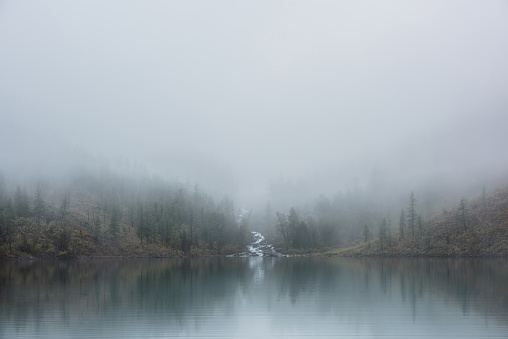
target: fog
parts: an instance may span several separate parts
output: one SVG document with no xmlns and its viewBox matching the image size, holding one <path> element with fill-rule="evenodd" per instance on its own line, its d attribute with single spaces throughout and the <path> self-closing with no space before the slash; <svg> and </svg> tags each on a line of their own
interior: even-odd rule
<svg viewBox="0 0 508 339">
<path fill-rule="evenodd" d="M 508 169 L 508 43 L 508 3 L 504 1 L 251 1 L 0 1 L 0 169 L 7 175 L 51 175 L 77 159 L 110 158 L 139 164 L 151 173 L 196 185 L 216 196 L 230 196 L 240 205 L 251 206 L 277 198 L 276 186 L 296 186 L 287 198 L 297 201 L 312 200 L 321 193 L 329 195 L 371 182 L 374 173 L 381 173 L 398 187 L 385 189 L 407 192 L 443 182 L 474 187 L 501 183 Z"/>
</svg>

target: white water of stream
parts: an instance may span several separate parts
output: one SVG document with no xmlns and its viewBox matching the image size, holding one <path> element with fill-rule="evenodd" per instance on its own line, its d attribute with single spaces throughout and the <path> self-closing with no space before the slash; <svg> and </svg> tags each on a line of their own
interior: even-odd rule
<svg viewBox="0 0 508 339">
<path fill-rule="evenodd" d="M 258 232 L 252 231 L 253 236 L 253 240 L 251 244 L 247 246 L 248 252 L 234 254 L 229 256 L 241 257 L 245 257 L 256 256 L 261 257 L 268 256 L 275 257 L 285 256 L 282 254 L 277 252 L 273 246 L 267 242 L 265 238 L 262 234 Z"/>
</svg>

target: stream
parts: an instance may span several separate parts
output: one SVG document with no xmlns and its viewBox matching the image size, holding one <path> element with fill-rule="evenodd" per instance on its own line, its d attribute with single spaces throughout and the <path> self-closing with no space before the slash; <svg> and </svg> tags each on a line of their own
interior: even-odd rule
<svg viewBox="0 0 508 339">
<path fill-rule="evenodd" d="M 251 244 L 247 245 L 247 252 L 243 252 L 230 255 L 228 257 L 250 257 L 254 256 L 263 257 L 281 257 L 286 255 L 277 252 L 273 246 L 267 242 L 265 238 L 261 233 L 252 230 L 253 240 Z"/>
</svg>

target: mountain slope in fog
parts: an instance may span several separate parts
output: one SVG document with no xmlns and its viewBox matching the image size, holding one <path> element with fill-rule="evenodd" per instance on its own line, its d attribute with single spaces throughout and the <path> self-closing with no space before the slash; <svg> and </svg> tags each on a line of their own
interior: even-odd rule
<svg viewBox="0 0 508 339">
<path fill-rule="evenodd" d="M 123 174 L 104 168 L 100 170 L 81 170 L 58 180 L 26 180 L 24 185 L 3 179 L 0 171 L 0 257 L 39 257 L 150 256 L 166 256 L 224 254 L 236 252 L 250 240 L 247 220 L 237 217 L 232 200 L 225 198 L 217 203 L 208 195 L 199 191 L 197 187 L 191 188 L 179 183 L 171 183 L 155 177 Z"/>
<path fill-rule="evenodd" d="M 396 234 L 383 233 L 382 227 L 375 231 L 377 238 L 352 249 L 333 251 L 328 253 L 347 255 L 394 256 L 508 256 L 508 186 L 504 186 L 485 194 L 469 202 L 463 200 L 454 208 L 443 210 L 441 214 L 423 222 L 421 230 L 417 228 L 414 235 L 406 228 L 403 237 L 400 232 Z"/>
</svg>

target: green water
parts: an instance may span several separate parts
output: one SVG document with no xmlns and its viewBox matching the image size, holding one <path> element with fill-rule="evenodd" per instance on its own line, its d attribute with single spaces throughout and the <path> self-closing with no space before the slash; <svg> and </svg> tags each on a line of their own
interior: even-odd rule
<svg viewBox="0 0 508 339">
<path fill-rule="evenodd" d="M 249 258 L 144 259 L 53 262 L 0 262 L 0 338 L 166 338 L 183 337 L 198 338 L 335 337 L 390 338 L 398 337 L 445 338 L 508 338 L 508 261 L 504 259 L 413 259 L 293 258 Z"/>
</svg>

